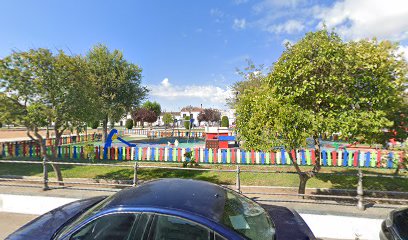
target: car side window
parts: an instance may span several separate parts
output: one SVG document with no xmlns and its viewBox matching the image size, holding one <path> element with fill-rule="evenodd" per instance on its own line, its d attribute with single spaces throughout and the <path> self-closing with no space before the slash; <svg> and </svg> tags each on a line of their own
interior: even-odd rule
<svg viewBox="0 0 408 240">
<path fill-rule="evenodd" d="M 137 221 L 139 214 L 131 213 L 121 213 L 119 214 L 111 214 L 103 216 L 93 221 L 86 225 L 71 236 L 70 240 L 109 240 L 113 239 L 118 240 L 124 240 L 133 239 L 133 236 L 130 236 L 132 231 L 131 231 Z"/>
<path fill-rule="evenodd" d="M 217 233 L 214 233 L 214 239 L 217 240 L 228 240 Z"/>
<path fill-rule="evenodd" d="M 211 230 L 199 224 L 180 218 L 172 216 L 162 215 L 157 215 L 155 221 L 155 225 L 152 226 L 151 231 L 151 235 L 150 240 L 168 240 L 179 239 L 202 240 L 210 240 L 212 232 Z"/>
</svg>

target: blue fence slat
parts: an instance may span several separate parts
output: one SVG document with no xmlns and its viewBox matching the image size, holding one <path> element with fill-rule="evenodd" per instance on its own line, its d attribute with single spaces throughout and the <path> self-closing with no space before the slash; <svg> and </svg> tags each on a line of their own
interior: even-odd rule
<svg viewBox="0 0 408 240">
<path fill-rule="evenodd" d="M 168 161 L 173 161 L 173 148 L 169 148 L 169 154 Z"/>
<path fill-rule="evenodd" d="M 207 163 L 209 162 L 209 151 L 206 147 L 206 149 L 204 149 L 204 162 Z"/>
<path fill-rule="evenodd" d="M 15 156 L 18 157 L 19 153 L 19 146 L 20 148 L 19 144 L 16 144 L 15 152 Z"/>
<path fill-rule="evenodd" d="M 241 162 L 242 164 L 246 164 L 246 151 L 243 150 L 241 153 L 241 159 L 242 157 Z"/>
<path fill-rule="evenodd" d="M 328 165 L 327 160 L 327 154 L 326 150 L 323 150 L 322 153 L 323 165 L 326 166 Z"/>
<path fill-rule="evenodd" d="M 283 149 L 281 149 L 281 162 L 284 166 L 286 163 L 286 157 L 285 150 Z"/>
<path fill-rule="evenodd" d="M 265 164 L 265 153 L 264 152 L 260 152 L 261 162 L 261 164 Z"/>
<path fill-rule="evenodd" d="M 62 158 L 62 147 L 60 146 L 58 146 L 58 158 Z"/>
<path fill-rule="evenodd" d="M 77 159 L 77 146 L 74 146 L 73 149 L 73 158 L 76 159 Z"/>
<path fill-rule="evenodd" d="M 301 151 L 300 149 L 301 155 L 301 162 L 302 160 L 301 165 L 306 165 L 306 160 L 305 151 L 303 148 Z"/>
<path fill-rule="evenodd" d="M 227 154 L 225 149 L 223 149 L 221 150 L 222 156 L 222 163 L 226 164 L 227 160 Z"/>
<path fill-rule="evenodd" d="M 394 157 L 394 156 L 393 152 L 389 152 L 388 156 L 387 167 L 388 168 L 392 168 L 393 166 L 393 161 L 392 161 Z"/>
<path fill-rule="evenodd" d="M 118 147 L 118 160 L 123 160 L 123 149 L 120 147 Z"/>
<path fill-rule="evenodd" d="M 348 151 L 344 151 L 343 154 L 343 166 L 348 166 L 348 162 L 349 152 Z"/>
<path fill-rule="evenodd" d="M 186 150 L 186 153 L 191 151 L 191 149 L 190 148 L 186 148 L 185 152 Z M 192 159 L 189 159 L 185 158 L 186 161 L 190 161 Z M 192 157 L 194 157 L 193 155 Z"/>
<path fill-rule="evenodd" d="M 29 156 L 32 157 L 33 155 L 33 147 L 31 144 L 29 147 Z M 3 148 L 4 150 L 4 147 Z"/>
<path fill-rule="evenodd" d="M 151 150 L 151 160 L 154 161 L 155 161 L 155 152 L 156 148 L 152 147 Z"/>
<path fill-rule="evenodd" d="M 139 147 L 134 147 L 134 152 L 135 150 L 134 156 L 134 160 L 139 160 Z"/>
<path fill-rule="evenodd" d="M 107 158 L 108 153 L 107 155 L 108 151 L 109 148 L 105 147 L 103 150 L 103 159 L 106 160 L 107 160 L 108 156 Z"/>
<path fill-rule="evenodd" d="M 370 152 L 366 152 L 365 157 L 365 167 L 370 167 L 370 160 L 371 160 L 370 156 Z"/>
</svg>

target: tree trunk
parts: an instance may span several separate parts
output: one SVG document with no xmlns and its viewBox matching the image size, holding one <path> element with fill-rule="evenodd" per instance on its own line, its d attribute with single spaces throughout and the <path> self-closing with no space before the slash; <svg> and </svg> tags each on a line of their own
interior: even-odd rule
<svg viewBox="0 0 408 240">
<path fill-rule="evenodd" d="M 49 133 L 49 126 L 47 123 L 46 130 L 46 139 L 49 139 L 50 138 Z"/>
<path fill-rule="evenodd" d="M 305 194 L 306 185 L 307 181 L 311 178 L 305 173 L 301 173 L 299 174 L 299 178 L 300 182 L 299 183 L 298 194 Z M 301 197 L 304 198 L 304 197 L 305 196 Z"/>
<path fill-rule="evenodd" d="M 41 154 L 43 158 L 47 163 L 49 160 L 49 156 L 47 155 L 47 151 L 46 144 L 42 136 L 39 134 L 38 129 L 36 126 L 34 129 L 34 134 L 36 138 L 36 139 L 32 137 L 28 129 L 27 134 L 32 140 L 33 140 L 37 142 L 40 146 L 41 150 Z M 59 185 L 63 185 L 62 180 L 63 182 L 62 174 L 60 169 L 58 165 L 51 164 L 57 176 L 58 181 L 60 181 Z M 55 146 L 56 144 L 57 146 L 59 141 L 61 134 L 62 136 L 62 132 L 58 133 L 60 134 L 56 134 L 55 144 L 52 150 L 53 160 L 56 158 L 57 150 Z M 55 128 L 57 127 L 56 125 Z"/>
<path fill-rule="evenodd" d="M 85 129 L 85 140 L 87 143 L 88 139 L 88 135 L 87 128 L 88 127 L 86 123 L 85 127 L 84 131 Z"/>
<path fill-rule="evenodd" d="M 295 168 L 298 174 L 300 182 L 299 180 L 299 183 L 298 194 L 305 194 L 305 190 L 307 181 L 312 177 L 307 173 L 302 171 L 299 166 L 296 160 L 292 154 L 293 153 L 288 153 L 289 157 Z M 294 154 L 295 156 L 297 155 L 295 154 Z M 303 196 L 302 198 L 304 198 Z"/>
<path fill-rule="evenodd" d="M 103 130 L 102 141 L 105 142 L 106 142 L 107 138 L 107 130 L 108 120 L 108 116 L 105 116 L 105 119 L 103 121 L 102 126 L 103 124 L 103 128 L 102 132 Z"/>
<path fill-rule="evenodd" d="M 318 134 L 314 134 L 313 138 L 314 142 L 315 150 L 315 157 L 316 163 L 313 169 L 314 172 L 319 172 L 321 168 L 321 157 L 320 140 Z"/>
<path fill-rule="evenodd" d="M 64 131 L 65 130 L 60 131 L 58 130 L 58 126 L 56 123 L 54 127 L 55 141 L 54 146 L 52 149 L 52 159 L 53 161 L 57 160 L 58 154 L 58 149 L 61 137 Z M 52 167 L 55 173 L 56 173 L 57 179 L 59 181 L 59 185 L 62 186 L 64 186 L 62 173 L 60 168 L 59 165 L 53 164 L 52 163 Z"/>
</svg>

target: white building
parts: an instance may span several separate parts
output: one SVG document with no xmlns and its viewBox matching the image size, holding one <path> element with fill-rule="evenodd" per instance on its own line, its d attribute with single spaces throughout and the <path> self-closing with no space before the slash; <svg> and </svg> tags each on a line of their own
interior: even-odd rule
<svg viewBox="0 0 408 240">
<path fill-rule="evenodd" d="M 230 126 L 233 125 L 235 125 L 236 119 L 235 109 L 228 109 L 226 110 L 221 110 L 221 119 L 223 116 L 227 116 L 228 117 Z"/>
<path fill-rule="evenodd" d="M 180 118 L 183 119 L 187 116 L 190 116 L 190 119 L 194 119 L 194 125 L 197 126 L 199 125 L 199 123 L 197 119 L 200 112 L 204 110 L 202 109 L 204 108 L 198 107 L 187 106 L 187 107 L 182 108 L 180 112 Z"/>
</svg>

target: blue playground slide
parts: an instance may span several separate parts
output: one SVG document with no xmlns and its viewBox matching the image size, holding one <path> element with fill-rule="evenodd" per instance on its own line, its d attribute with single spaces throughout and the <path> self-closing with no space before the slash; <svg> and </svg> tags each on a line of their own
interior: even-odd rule
<svg viewBox="0 0 408 240">
<path fill-rule="evenodd" d="M 132 147 L 136 147 L 136 144 L 130 143 L 126 141 L 120 137 L 118 135 L 118 131 L 116 129 L 112 129 L 108 135 L 108 136 L 106 140 L 104 148 L 107 149 L 105 148 L 111 147 L 112 143 L 113 140 L 117 139 L 128 146 Z"/>
</svg>

